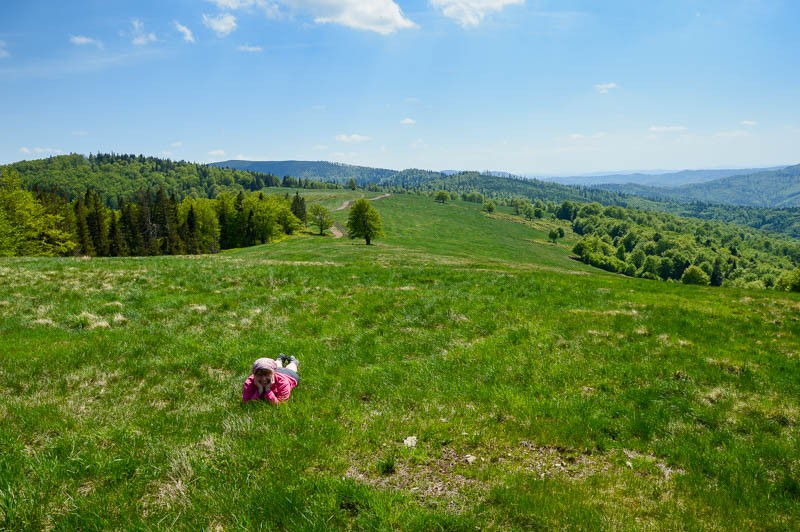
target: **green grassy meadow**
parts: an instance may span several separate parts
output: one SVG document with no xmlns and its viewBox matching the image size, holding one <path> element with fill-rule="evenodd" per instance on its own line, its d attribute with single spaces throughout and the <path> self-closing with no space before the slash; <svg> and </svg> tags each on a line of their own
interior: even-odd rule
<svg viewBox="0 0 800 532">
<path fill-rule="evenodd" d="M 362 241 L 306 234 L 266 245 L 205 256 L 104 259 L 66 258 L 0 259 L 0 529 L 366 530 L 651 529 L 800 529 L 800 298 L 799 294 L 688 286 L 629 278 L 598 271 L 570 258 L 573 233 L 554 245 L 546 240 L 554 220 L 530 224 L 501 212 L 490 216 L 471 203 L 436 204 L 429 197 L 396 195 L 375 202 L 388 236 L 367 247 Z M 299 357 L 302 382 L 286 405 L 241 404 L 241 386 L 254 359 L 283 352 Z M 306 197 L 334 209 L 360 192 L 321 190 Z M 347 210 L 332 213 L 343 225 Z"/>
</svg>

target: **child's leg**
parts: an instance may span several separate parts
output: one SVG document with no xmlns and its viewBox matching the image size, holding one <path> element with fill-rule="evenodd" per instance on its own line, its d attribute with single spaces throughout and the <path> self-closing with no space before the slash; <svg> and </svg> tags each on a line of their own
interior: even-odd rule
<svg viewBox="0 0 800 532">
<path fill-rule="evenodd" d="M 296 361 L 292 361 L 284 368 L 295 372 L 296 374 L 298 371 L 298 365 Z"/>
</svg>

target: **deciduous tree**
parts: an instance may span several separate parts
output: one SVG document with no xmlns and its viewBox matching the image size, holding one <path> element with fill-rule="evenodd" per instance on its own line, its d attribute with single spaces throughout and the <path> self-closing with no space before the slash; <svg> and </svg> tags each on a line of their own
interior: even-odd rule
<svg viewBox="0 0 800 532">
<path fill-rule="evenodd" d="M 347 223 L 348 235 L 351 239 L 358 238 L 364 238 L 368 246 L 373 239 L 385 236 L 383 229 L 383 224 L 380 216 L 378 212 L 367 200 L 362 198 L 355 201 L 350 209 Z"/>
</svg>

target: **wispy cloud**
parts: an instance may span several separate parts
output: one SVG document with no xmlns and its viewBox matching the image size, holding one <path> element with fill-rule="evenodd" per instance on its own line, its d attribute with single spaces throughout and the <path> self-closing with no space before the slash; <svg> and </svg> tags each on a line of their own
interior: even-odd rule
<svg viewBox="0 0 800 532">
<path fill-rule="evenodd" d="M 263 50 L 263 48 L 259 46 L 244 45 L 240 45 L 237 49 L 240 51 L 248 53 L 261 53 Z"/>
<path fill-rule="evenodd" d="M 335 140 L 345 143 L 358 143 L 365 142 L 371 140 L 371 137 L 358 134 L 340 134 L 335 136 Z"/>
<path fill-rule="evenodd" d="M 463 27 L 474 27 L 479 25 L 489 14 L 503 10 L 507 6 L 524 4 L 524 0 L 431 0 L 431 5 L 436 8 L 440 9 L 444 15 L 456 21 Z"/>
<path fill-rule="evenodd" d="M 174 23 L 176 29 L 183 35 L 184 41 L 191 43 L 195 43 L 195 38 L 192 31 L 186 26 L 178 22 Z"/>
<path fill-rule="evenodd" d="M 408 126 L 417 124 L 416 123 L 416 121 L 414 119 L 410 118 L 404 118 L 404 119 L 400 121 L 400 124 Z"/>
<path fill-rule="evenodd" d="M 222 10 L 232 11 L 236 10 L 245 9 L 257 8 L 263 12 L 268 18 L 277 18 L 281 15 L 279 3 L 269 0 L 208 0 Z"/>
<path fill-rule="evenodd" d="M 37 147 L 33 148 L 23 147 L 18 151 L 26 155 L 34 154 L 32 155 L 56 155 L 63 154 L 63 151 L 61 149 L 47 148 Z"/>
<path fill-rule="evenodd" d="M 655 126 L 650 126 L 649 131 L 655 133 L 664 133 L 683 132 L 688 130 L 688 128 L 684 126 L 657 126 L 653 125 Z"/>
<path fill-rule="evenodd" d="M 226 152 L 222 149 L 216 149 L 208 152 L 209 155 L 213 157 L 220 157 L 225 156 Z"/>
<path fill-rule="evenodd" d="M 84 137 L 89 135 L 89 132 L 84 130 L 76 130 L 69 133 L 73 136 L 80 137 Z"/>
<path fill-rule="evenodd" d="M 149 33 L 145 31 L 144 26 L 141 20 L 135 19 L 131 21 L 132 27 L 132 44 L 139 46 L 143 46 L 158 41 L 156 34 L 152 32 Z"/>
<path fill-rule="evenodd" d="M 70 36 L 70 43 L 77 46 L 83 46 L 92 45 L 98 48 L 103 48 L 103 43 L 99 40 L 90 37 L 79 35 Z"/>
<path fill-rule="evenodd" d="M 216 33 L 217 36 L 221 38 L 225 37 L 231 33 L 237 28 L 236 17 L 226 13 L 214 17 L 204 14 L 202 18 L 204 25 Z"/>
<path fill-rule="evenodd" d="M 172 142 L 170 145 L 171 148 L 178 148 L 183 146 L 183 142 L 181 141 L 174 141 L 176 142 Z"/>
<path fill-rule="evenodd" d="M 594 86 L 597 92 L 601 94 L 607 94 L 611 90 L 619 88 L 618 84 L 614 82 L 605 83 L 597 84 Z"/>
<path fill-rule="evenodd" d="M 223 9 L 234 10 L 252 6 L 256 3 L 255 0 L 208 0 L 212 3 L 215 4 L 218 8 Z"/>
<path fill-rule="evenodd" d="M 755 121 L 749 120 L 745 120 L 741 122 L 741 125 L 749 127 L 753 127 L 757 125 L 757 122 Z"/>
<path fill-rule="evenodd" d="M 415 23 L 406 17 L 397 3 L 392 0 L 372 0 L 368 2 L 361 0 L 284 0 L 283 3 L 290 9 L 308 14 L 313 17 L 315 22 L 321 24 L 336 24 L 356 29 L 375 32 L 384 35 L 391 34 L 399 30 L 418 27 Z"/>
<path fill-rule="evenodd" d="M 7 49 L 7 45 L 5 41 L 0 40 L 0 59 L 9 57 L 11 55 L 10 54 Z"/>
</svg>

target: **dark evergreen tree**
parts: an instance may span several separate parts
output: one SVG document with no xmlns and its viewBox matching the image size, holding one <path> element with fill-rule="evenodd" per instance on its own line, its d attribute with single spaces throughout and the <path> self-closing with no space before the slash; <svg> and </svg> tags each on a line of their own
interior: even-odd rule
<svg viewBox="0 0 800 532">
<path fill-rule="evenodd" d="M 304 226 L 307 225 L 307 213 L 305 199 L 299 195 L 297 191 L 292 201 L 290 209 L 293 214 L 302 222 Z"/>
<path fill-rule="evenodd" d="M 101 256 L 108 256 L 109 251 L 108 228 L 106 210 L 100 197 L 96 190 L 90 189 L 85 193 L 86 219 L 89 233 L 91 237 L 96 255 Z"/>
<path fill-rule="evenodd" d="M 78 245 L 76 251 L 82 255 L 95 256 L 96 252 L 94 246 L 87 222 L 87 213 L 83 198 L 78 198 L 74 204 L 76 228 L 76 237 Z"/>
<path fill-rule="evenodd" d="M 109 255 L 116 257 L 127 256 L 130 254 L 122 232 L 121 225 L 117 213 L 112 211 L 110 215 L 109 234 Z"/>
</svg>

